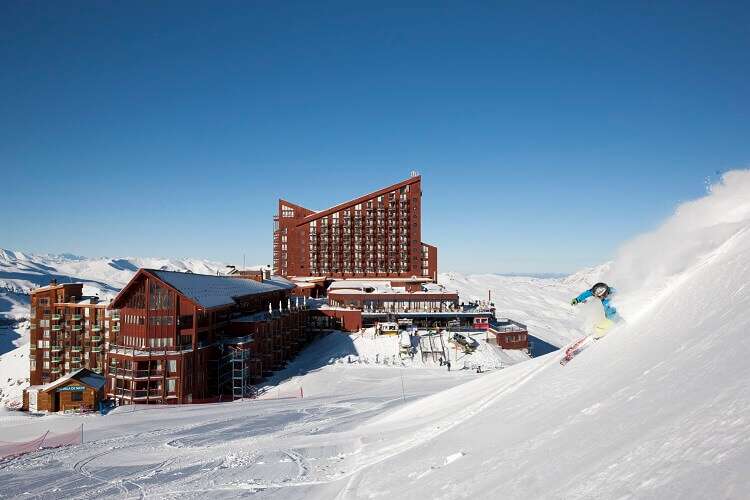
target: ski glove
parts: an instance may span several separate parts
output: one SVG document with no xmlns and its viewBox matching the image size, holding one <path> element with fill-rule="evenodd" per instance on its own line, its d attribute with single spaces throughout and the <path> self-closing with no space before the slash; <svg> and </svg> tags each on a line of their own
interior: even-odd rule
<svg viewBox="0 0 750 500">
<path fill-rule="evenodd" d="M 571 301 L 571 305 L 574 306 L 578 304 L 579 303 L 580 303 L 579 299 L 577 298 L 575 298 Z"/>
</svg>

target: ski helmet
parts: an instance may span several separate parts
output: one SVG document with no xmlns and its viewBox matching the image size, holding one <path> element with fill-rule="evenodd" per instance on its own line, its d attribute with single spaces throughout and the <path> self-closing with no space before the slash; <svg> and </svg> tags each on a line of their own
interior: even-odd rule
<svg viewBox="0 0 750 500">
<path fill-rule="evenodd" d="M 610 291 L 609 286 L 605 283 L 600 283 L 595 284 L 591 289 L 591 292 L 598 298 L 602 299 L 609 295 Z"/>
</svg>

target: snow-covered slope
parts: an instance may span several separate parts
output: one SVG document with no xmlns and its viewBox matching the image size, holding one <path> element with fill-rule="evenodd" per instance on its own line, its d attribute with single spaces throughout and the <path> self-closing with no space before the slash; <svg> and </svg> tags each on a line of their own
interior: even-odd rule
<svg viewBox="0 0 750 500">
<path fill-rule="evenodd" d="M 233 497 L 254 491 L 260 498 L 432 498 L 747 498 L 750 494 L 750 390 L 750 287 L 750 171 L 732 172 L 706 198 L 684 205 L 662 228 L 626 246 L 603 277 L 625 283 L 620 296 L 628 322 L 561 367 L 556 353 L 480 376 L 471 373 L 327 363 L 300 375 L 296 383 L 312 390 L 304 399 L 274 400 L 129 412 L 125 408 L 105 418 L 85 418 L 90 440 L 86 445 L 27 455 L 0 468 L 0 481 L 7 495 L 45 495 L 49 483 L 65 496 Z M 0 427 L 0 441 L 34 436 L 49 428 L 59 432 L 74 429 L 82 420 L 54 416 L 20 421 L 6 420 Z M 672 248 L 687 244 L 689 252 Z"/>
<path fill-rule="evenodd" d="M 462 301 L 491 299 L 496 306 L 498 317 L 509 317 L 527 325 L 531 334 L 553 345 L 561 346 L 582 335 L 594 322 L 592 317 L 601 313 L 601 308 L 592 303 L 575 309 L 570 306 L 571 299 L 600 280 L 612 265 L 608 263 L 597 267 L 583 270 L 564 278 L 544 278 L 487 274 L 478 274 L 466 275 L 452 272 L 439 274 L 439 281 L 449 289 L 457 290 Z"/>
<path fill-rule="evenodd" d="M 174 271 L 190 271 L 195 273 L 212 274 L 225 271 L 226 266 L 222 263 L 198 259 L 173 259 L 132 257 L 114 258 L 91 258 L 69 255 L 32 254 L 0 249 L 0 289 L 23 293 L 27 293 L 33 288 L 49 284 L 49 280 L 53 278 L 62 283 L 71 281 L 84 282 L 94 290 L 106 294 L 115 293 L 128 282 L 134 273 L 142 267 Z"/>
</svg>

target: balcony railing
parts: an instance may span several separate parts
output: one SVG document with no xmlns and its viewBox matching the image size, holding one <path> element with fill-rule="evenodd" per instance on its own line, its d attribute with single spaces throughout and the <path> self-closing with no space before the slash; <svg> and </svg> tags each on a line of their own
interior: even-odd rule
<svg viewBox="0 0 750 500">
<path fill-rule="evenodd" d="M 58 352 L 62 351 L 62 346 L 58 345 L 52 345 L 50 348 L 51 352 Z"/>
<path fill-rule="evenodd" d="M 50 372 L 54 374 L 58 374 L 61 373 L 61 368 L 57 367 L 52 367 L 54 368 L 51 368 Z"/>
<path fill-rule="evenodd" d="M 56 363 L 60 363 L 62 360 L 62 358 L 58 356 L 55 356 L 51 358 L 51 362 Z"/>
<path fill-rule="evenodd" d="M 94 342 L 100 342 L 102 339 L 102 337 L 100 336 L 91 336 L 91 341 Z"/>
<path fill-rule="evenodd" d="M 120 319 L 120 315 L 118 314 L 112 314 L 112 316 L 110 318 L 111 321 L 119 321 Z"/>
<path fill-rule="evenodd" d="M 102 329 L 101 325 L 96 324 L 92 326 L 91 330 L 94 332 L 98 332 L 102 330 Z"/>
<path fill-rule="evenodd" d="M 82 319 L 82 315 L 78 314 L 75 314 L 71 315 L 71 320 L 76 321 L 81 321 Z"/>
<path fill-rule="evenodd" d="M 53 314 L 51 317 L 51 318 L 53 321 L 57 321 L 61 320 L 61 315 L 59 314 Z"/>
<path fill-rule="evenodd" d="M 72 357 L 71 362 L 74 363 L 81 363 L 82 358 L 80 357 Z"/>
<path fill-rule="evenodd" d="M 91 352 L 95 353 L 99 353 L 102 352 L 102 347 L 100 346 L 92 346 L 91 348 Z"/>
<path fill-rule="evenodd" d="M 133 390 L 133 398 L 135 399 L 151 397 L 161 397 L 163 392 L 159 389 L 153 389 L 149 390 Z"/>
<path fill-rule="evenodd" d="M 114 332 L 119 332 L 120 330 L 120 325 L 118 324 L 114 324 L 113 326 L 112 324 L 111 330 Z"/>
<path fill-rule="evenodd" d="M 78 332 L 76 331 L 81 331 L 83 327 L 81 326 L 83 325 L 73 325 L 72 330 L 73 331 Z"/>
<path fill-rule="evenodd" d="M 72 346 L 71 348 L 71 352 L 75 353 L 79 353 L 82 352 L 82 347 L 80 346 Z"/>
<path fill-rule="evenodd" d="M 110 373 L 120 377 L 132 379 L 162 378 L 164 374 L 163 370 L 159 369 L 145 370 L 136 370 L 121 368 L 111 368 Z"/>
<path fill-rule="evenodd" d="M 57 324 L 59 325 L 52 325 L 51 328 L 52 331 L 61 331 L 62 328 L 61 325 Z"/>
</svg>

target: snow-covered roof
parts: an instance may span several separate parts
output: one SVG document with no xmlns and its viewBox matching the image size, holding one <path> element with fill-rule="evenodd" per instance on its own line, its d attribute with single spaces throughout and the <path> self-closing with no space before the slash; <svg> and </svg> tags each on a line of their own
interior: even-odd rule
<svg viewBox="0 0 750 500">
<path fill-rule="evenodd" d="M 211 308 L 233 304 L 236 298 L 251 295 L 276 291 L 290 288 L 280 280 L 268 280 L 261 282 L 248 279 L 225 276 L 219 276 L 156 270 L 149 270 L 153 274 L 191 299 L 204 308 Z"/>
<path fill-rule="evenodd" d="M 71 380 L 76 380 L 92 388 L 99 389 L 104 386 L 105 382 L 104 376 L 96 373 L 86 368 L 80 368 L 61 377 L 45 385 L 31 386 L 30 388 L 42 391 L 46 391 L 63 384 Z"/>
<path fill-rule="evenodd" d="M 296 287 L 294 282 L 282 276 L 274 275 L 267 279 L 263 282 L 266 283 L 278 286 L 281 288 L 290 290 Z"/>
<path fill-rule="evenodd" d="M 339 280 L 332 282 L 328 289 L 329 291 L 340 290 L 363 290 L 369 288 L 377 290 L 384 289 L 391 289 L 389 282 L 365 280 Z"/>
</svg>

